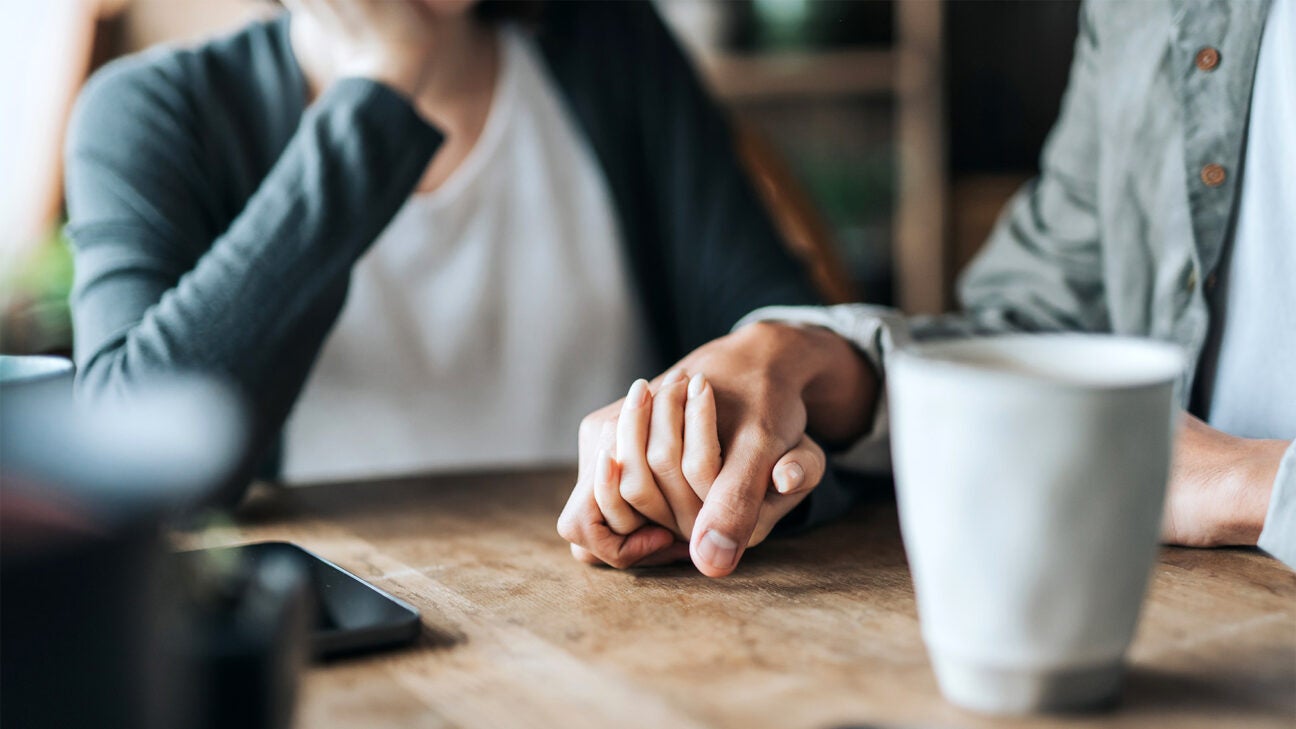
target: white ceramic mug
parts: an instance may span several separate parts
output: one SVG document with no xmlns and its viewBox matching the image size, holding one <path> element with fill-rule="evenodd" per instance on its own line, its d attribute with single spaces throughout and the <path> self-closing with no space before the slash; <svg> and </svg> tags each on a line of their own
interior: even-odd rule
<svg viewBox="0 0 1296 729">
<path fill-rule="evenodd" d="M 1165 343 L 1103 335 L 1053 334 L 1001 336 L 911 344 L 892 353 L 887 366 L 893 457 L 902 530 L 915 588 L 923 634 L 941 690 L 951 702 L 980 712 L 1009 713 L 1089 708 L 1115 699 L 1155 556 L 1170 460 L 1175 413 L 1174 386 L 1185 365 L 1181 350 Z"/>
</svg>

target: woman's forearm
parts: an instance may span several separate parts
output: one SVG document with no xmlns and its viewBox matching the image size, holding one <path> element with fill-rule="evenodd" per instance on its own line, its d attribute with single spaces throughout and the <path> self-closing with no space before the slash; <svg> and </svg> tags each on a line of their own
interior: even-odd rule
<svg viewBox="0 0 1296 729">
<path fill-rule="evenodd" d="M 92 393 L 113 392 L 158 372 L 197 371 L 227 377 L 248 391 L 263 418 L 281 422 L 304 379 L 314 355 L 342 304 L 348 272 L 404 202 L 440 142 L 440 135 L 416 116 L 404 99 L 379 84 L 354 78 L 335 84 L 303 117 L 297 132 L 240 213 L 195 261 L 184 260 L 191 241 L 167 238 L 186 228 L 177 221 L 206 213 L 226 191 L 213 191 L 209 201 L 166 195 L 146 180 L 148 168 L 135 169 L 129 160 L 96 155 L 95 139 L 73 145 L 69 161 L 70 230 L 77 249 L 78 286 L 74 298 L 80 387 Z M 143 140 L 138 164 L 147 166 L 153 156 Z M 88 128 L 78 132 L 87 136 L 108 132 Z M 262 422 L 270 430 L 279 422 Z"/>
</svg>

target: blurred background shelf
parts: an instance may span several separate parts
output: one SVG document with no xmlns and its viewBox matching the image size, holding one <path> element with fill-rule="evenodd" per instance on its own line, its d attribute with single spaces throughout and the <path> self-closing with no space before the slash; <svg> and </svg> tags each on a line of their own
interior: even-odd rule
<svg viewBox="0 0 1296 729">
<path fill-rule="evenodd" d="M 791 0 L 660 0 L 658 4 L 719 100 L 727 105 L 745 134 L 763 136 L 783 157 L 825 221 L 818 228 L 825 238 L 811 247 L 836 249 L 854 299 L 899 306 L 910 312 L 932 313 L 948 309 L 953 260 L 949 244 L 943 89 L 943 3 L 933 0 L 818 0 L 814 2 Z M 801 193 L 786 185 L 784 190 L 767 191 L 766 200 L 777 212 Z M 806 249 L 807 243 L 793 239 L 793 245 Z"/>
<path fill-rule="evenodd" d="M 895 90 L 895 54 L 889 49 L 864 48 L 820 51 L 789 51 L 767 54 L 715 53 L 697 56 L 700 68 L 717 98 L 730 103 L 744 103 L 777 100 L 889 94 Z"/>
<path fill-rule="evenodd" d="M 956 275 L 979 250 L 1011 195 L 1038 172 L 1038 155 L 1055 118 L 1066 82 L 1077 25 L 1079 0 L 658 0 L 658 5 L 718 97 L 746 133 L 763 136 L 784 161 L 822 222 L 823 244 L 836 250 L 855 299 L 895 305 L 910 313 L 937 313 L 955 308 Z M 776 210 L 799 191 L 786 189 L 771 196 Z"/>
<path fill-rule="evenodd" d="M 913 314 L 953 309 L 955 274 L 979 249 L 1007 198 L 1037 171 L 1038 152 L 1058 110 L 1077 30 L 1078 0 L 654 0 L 720 102 L 734 118 L 741 152 L 788 240 L 811 264 L 821 290 L 832 300 L 857 300 L 896 305 Z M 15 108 L 41 109 L 36 136 L 0 124 L 0 158 L 20 161 L 2 168 L 14 190 L 0 227 L 0 352 L 65 351 L 70 345 L 65 300 L 71 271 L 58 229 L 62 207 L 59 150 L 69 104 L 88 73 L 106 60 L 162 42 L 189 43 L 278 11 L 267 0 L 61 0 L 55 3 L 17 3 L 5 11 L 4 38 L 31 60 L 9 73 L 24 92 L 39 91 L 40 98 L 20 98 Z M 51 48 L 65 63 L 39 62 Z"/>
</svg>

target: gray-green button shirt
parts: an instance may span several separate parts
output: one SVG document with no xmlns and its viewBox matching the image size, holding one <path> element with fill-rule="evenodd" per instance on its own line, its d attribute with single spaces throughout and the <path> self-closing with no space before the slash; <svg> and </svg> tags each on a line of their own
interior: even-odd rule
<svg viewBox="0 0 1296 729">
<path fill-rule="evenodd" d="M 959 287 L 961 314 L 907 319 L 877 307 L 849 306 L 826 309 L 764 309 L 742 320 L 777 319 L 823 324 L 851 339 L 881 368 L 892 338 L 926 339 L 975 333 L 1069 330 L 1107 332 L 1156 338 L 1180 344 L 1194 363 L 1201 359 L 1211 326 L 1210 285 L 1231 235 L 1259 44 L 1269 4 L 1267 0 L 1090 0 L 1084 5 L 1067 94 L 1042 156 L 1041 175 L 1013 197 L 984 250 L 963 275 Z M 1296 568 L 1296 447 L 1287 449 L 1275 483 L 1260 547 Z M 1179 388 L 1182 406 L 1189 407 L 1197 367 L 1186 372 Z M 1293 337 L 1296 333 L 1276 331 L 1274 337 Z"/>
</svg>

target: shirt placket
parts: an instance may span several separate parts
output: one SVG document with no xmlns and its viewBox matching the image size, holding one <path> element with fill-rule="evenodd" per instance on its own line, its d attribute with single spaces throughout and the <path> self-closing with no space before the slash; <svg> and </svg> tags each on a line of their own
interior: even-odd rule
<svg viewBox="0 0 1296 729">
<path fill-rule="evenodd" d="M 1213 290 L 1229 229 L 1241 174 L 1242 153 L 1259 40 L 1269 0 L 1235 3 L 1228 0 L 1182 0 L 1176 4 L 1170 59 L 1178 82 L 1183 123 L 1185 172 L 1193 237 L 1193 254 L 1180 279 L 1179 304 L 1175 324 L 1175 339 L 1187 348 L 1196 362 L 1208 335 L 1209 315 L 1206 298 Z M 1185 399 L 1192 388 L 1191 367 L 1181 390 Z"/>
</svg>

